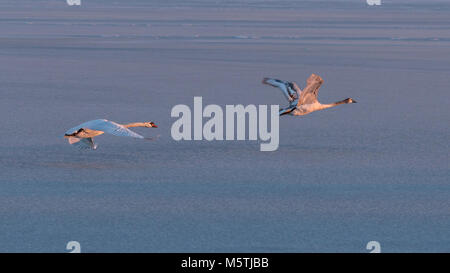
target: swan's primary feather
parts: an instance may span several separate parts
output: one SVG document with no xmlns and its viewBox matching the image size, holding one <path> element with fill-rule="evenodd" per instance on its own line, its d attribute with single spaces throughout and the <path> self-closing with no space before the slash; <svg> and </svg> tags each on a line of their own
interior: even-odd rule
<svg viewBox="0 0 450 273">
<path fill-rule="evenodd" d="M 115 122 L 106 120 L 107 119 L 100 119 L 96 120 L 93 120 L 86 122 L 68 130 L 68 131 L 65 133 L 69 135 L 77 132 L 80 128 L 87 129 L 98 131 L 103 131 L 103 132 L 118 136 L 125 136 L 139 138 L 144 138 L 144 137 Z"/>
<path fill-rule="evenodd" d="M 267 78 L 264 82 L 274 87 L 277 87 L 281 89 L 285 94 L 289 94 L 288 88 L 288 82 L 276 79 L 271 78 Z"/>
<path fill-rule="evenodd" d="M 288 100 L 289 101 L 293 101 L 294 99 L 294 97 L 297 91 L 295 90 L 294 89 L 292 83 L 285 81 L 277 79 L 271 78 L 265 78 L 264 83 L 268 84 L 274 87 L 278 87 L 282 91 L 284 95 Z"/>
</svg>

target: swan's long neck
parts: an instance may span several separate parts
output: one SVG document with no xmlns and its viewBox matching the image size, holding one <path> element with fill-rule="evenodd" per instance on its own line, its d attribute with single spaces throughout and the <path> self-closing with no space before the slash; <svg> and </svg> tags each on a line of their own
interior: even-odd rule
<svg viewBox="0 0 450 273">
<path fill-rule="evenodd" d="M 337 105 L 346 104 L 346 100 L 342 100 L 342 101 L 335 102 L 330 104 L 321 104 L 321 109 L 325 109 L 337 106 Z"/>
<path fill-rule="evenodd" d="M 136 127 L 146 127 L 145 123 L 141 122 L 135 122 L 137 123 L 133 123 L 122 125 L 127 128 Z"/>
</svg>

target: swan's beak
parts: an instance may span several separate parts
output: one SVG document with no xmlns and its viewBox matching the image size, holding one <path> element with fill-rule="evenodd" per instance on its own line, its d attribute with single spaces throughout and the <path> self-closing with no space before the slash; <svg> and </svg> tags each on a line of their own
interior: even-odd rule
<svg viewBox="0 0 450 273">
<path fill-rule="evenodd" d="M 353 100 L 352 99 L 352 103 L 357 103 L 357 101 Z"/>
<path fill-rule="evenodd" d="M 152 126 L 153 128 L 157 128 L 159 127 L 155 124 L 153 124 Z"/>
</svg>

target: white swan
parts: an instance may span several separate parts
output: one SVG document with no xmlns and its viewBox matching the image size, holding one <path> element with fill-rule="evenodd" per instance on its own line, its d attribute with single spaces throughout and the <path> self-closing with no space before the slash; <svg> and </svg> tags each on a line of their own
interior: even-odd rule
<svg viewBox="0 0 450 273">
<path fill-rule="evenodd" d="M 97 147 L 93 140 L 94 137 L 102 134 L 107 133 L 112 134 L 118 136 L 125 136 L 137 138 L 144 138 L 144 137 L 128 129 L 132 127 L 138 127 L 157 128 L 157 125 L 152 122 L 144 122 L 132 123 L 123 125 L 104 119 L 99 119 L 95 120 L 92 120 L 81 124 L 75 127 L 70 129 L 65 133 L 64 137 L 67 138 L 69 143 L 81 149 L 96 149 Z"/>
<path fill-rule="evenodd" d="M 319 89 L 323 82 L 323 79 L 319 76 L 315 74 L 312 74 L 307 80 L 307 84 L 304 90 L 302 91 L 295 82 L 288 82 L 270 78 L 264 78 L 262 82 L 269 85 L 280 88 L 289 101 L 289 106 L 280 110 L 280 115 L 290 114 L 295 116 L 308 114 L 312 112 L 329 108 L 342 104 L 357 103 L 351 97 L 344 100 L 329 104 L 321 104 L 317 99 Z"/>
</svg>

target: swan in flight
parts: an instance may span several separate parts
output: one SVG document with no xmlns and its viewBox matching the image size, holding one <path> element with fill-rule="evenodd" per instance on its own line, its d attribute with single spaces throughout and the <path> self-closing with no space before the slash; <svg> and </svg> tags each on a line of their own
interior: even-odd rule
<svg viewBox="0 0 450 273">
<path fill-rule="evenodd" d="M 81 149 L 96 149 L 97 147 L 93 140 L 94 137 L 102 134 L 107 133 L 118 136 L 125 136 L 144 139 L 144 137 L 132 131 L 128 128 L 134 127 L 138 127 L 157 128 L 157 125 L 152 122 L 144 122 L 132 123 L 123 125 L 104 119 L 98 119 L 96 120 L 92 120 L 81 124 L 75 127 L 70 129 L 65 133 L 64 137 L 67 138 L 69 143 Z"/>
<path fill-rule="evenodd" d="M 323 78 L 313 73 L 307 80 L 307 84 L 304 90 L 302 91 L 295 82 L 288 82 L 271 78 L 264 78 L 261 83 L 280 88 L 283 93 L 289 102 L 289 106 L 280 110 L 280 116 L 287 114 L 296 116 L 308 114 L 312 112 L 329 108 L 339 105 L 344 104 L 356 103 L 356 101 L 351 98 L 344 99 L 344 100 L 329 104 L 321 104 L 317 99 L 319 89 L 323 82 Z"/>
</svg>

